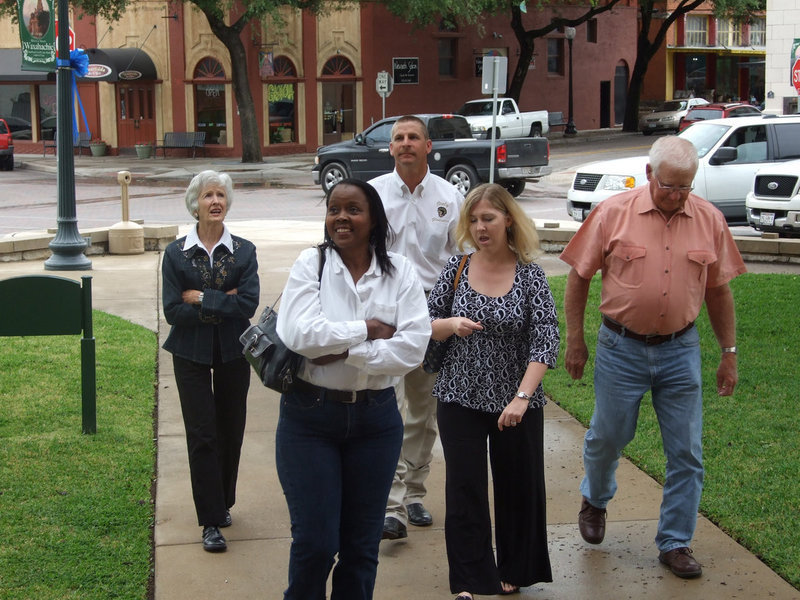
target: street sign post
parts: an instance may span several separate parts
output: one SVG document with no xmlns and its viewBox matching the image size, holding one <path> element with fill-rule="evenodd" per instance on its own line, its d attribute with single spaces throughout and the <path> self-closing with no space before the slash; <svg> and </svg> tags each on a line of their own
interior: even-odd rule
<svg viewBox="0 0 800 600">
<path fill-rule="evenodd" d="M 387 71 L 381 71 L 377 73 L 376 82 L 376 90 L 382 99 L 382 118 L 385 118 L 385 98 L 392 94 L 394 84 L 393 79 Z"/>
<path fill-rule="evenodd" d="M 491 131 L 491 145 L 490 162 L 489 183 L 494 183 L 494 172 L 496 132 L 496 124 L 497 110 L 499 105 L 498 101 L 498 93 L 505 93 L 506 89 L 507 69 L 507 57 L 503 56 L 483 56 L 482 81 L 482 92 L 485 94 L 492 94 L 493 100 L 493 107 Z"/>
</svg>

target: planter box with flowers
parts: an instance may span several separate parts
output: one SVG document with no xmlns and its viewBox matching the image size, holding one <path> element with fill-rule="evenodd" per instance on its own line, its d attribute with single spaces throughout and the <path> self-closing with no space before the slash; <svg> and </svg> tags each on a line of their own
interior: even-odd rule
<svg viewBox="0 0 800 600">
<path fill-rule="evenodd" d="M 98 139 L 93 139 L 89 144 L 89 146 L 92 156 L 105 156 L 107 152 L 107 145 L 105 141 Z"/>
<path fill-rule="evenodd" d="M 135 148 L 138 159 L 144 159 L 151 158 L 153 154 L 153 147 L 152 143 L 148 142 L 141 142 L 135 144 Z"/>
</svg>

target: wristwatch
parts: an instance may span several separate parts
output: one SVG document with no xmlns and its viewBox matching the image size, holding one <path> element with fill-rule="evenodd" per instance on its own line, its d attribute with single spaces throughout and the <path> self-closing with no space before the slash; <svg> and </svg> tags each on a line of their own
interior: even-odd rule
<svg viewBox="0 0 800 600">
<path fill-rule="evenodd" d="M 526 400 L 530 400 L 530 396 L 524 392 L 518 391 L 515 396 Z"/>
<path fill-rule="evenodd" d="M 198 304 L 202 304 L 204 296 L 204 292 L 200 292 L 198 296 Z"/>
<path fill-rule="evenodd" d="M 735 354 L 737 353 L 737 349 L 736 345 L 731 347 L 725 347 L 721 348 L 721 352 L 724 353 L 730 353 Z"/>
</svg>

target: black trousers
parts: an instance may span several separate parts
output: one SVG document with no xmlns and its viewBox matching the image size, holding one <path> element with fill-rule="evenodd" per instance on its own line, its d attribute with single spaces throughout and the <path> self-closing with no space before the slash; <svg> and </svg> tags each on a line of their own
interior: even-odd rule
<svg viewBox="0 0 800 600">
<path fill-rule="evenodd" d="M 217 350 L 213 366 L 197 363 L 173 355 L 173 364 L 186 433 L 193 496 L 199 526 L 218 525 L 224 521 L 226 510 L 234 505 L 238 470 L 246 420 L 246 402 L 250 379 L 250 366 L 244 357 L 226 363 L 222 363 Z"/>
<path fill-rule="evenodd" d="M 499 431 L 496 424 L 499 415 L 473 410 L 454 403 L 438 402 L 438 424 L 446 465 L 446 508 L 445 531 L 451 593 L 465 591 L 481 595 L 495 595 L 502 590 L 501 581 L 521 587 L 552 580 L 547 541 L 546 518 L 546 500 L 543 453 L 543 409 L 529 409 L 519 425 Z M 487 438 L 493 480 L 495 531 L 497 560 L 493 552 L 488 485 Z"/>
</svg>

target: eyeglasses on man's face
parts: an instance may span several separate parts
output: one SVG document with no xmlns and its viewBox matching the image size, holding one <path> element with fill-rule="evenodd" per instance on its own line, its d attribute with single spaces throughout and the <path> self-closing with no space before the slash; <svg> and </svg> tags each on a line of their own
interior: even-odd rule
<svg viewBox="0 0 800 600">
<path fill-rule="evenodd" d="M 688 194 L 694 189 L 693 186 L 686 186 L 666 185 L 661 182 L 657 177 L 655 180 L 659 189 L 667 193 L 671 193 L 676 192 L 683 194 Z"/>
</svg>

